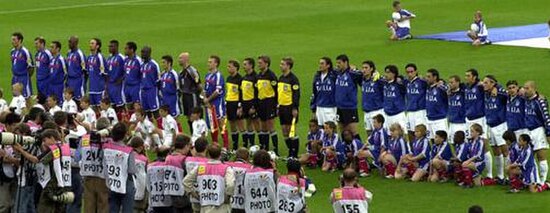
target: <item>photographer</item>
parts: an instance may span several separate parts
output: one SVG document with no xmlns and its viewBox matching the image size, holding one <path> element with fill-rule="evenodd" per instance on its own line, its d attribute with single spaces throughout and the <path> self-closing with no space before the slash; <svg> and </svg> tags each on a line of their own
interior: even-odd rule
<svg viewBox="0 0 550 213">
<path fill-rule="evenodd" d="M 83 195 L 84 203 L 84 212 L 109 212 L 109 206 L 108 197 L 109 191 L 105 182 L 106 172 L 103 163 L 103 145 L 112 139 L 105 137 L 96 138 L 99 136 L 88 134 L 83 137 L 81 145 L 82 145 L 82 151 L 81 168 L 80 173 L 84 181 L 84 191 Z M 99 118 L 96 123 L 96 128 L 98 131 L 108 129 L 110 125 L 109 119 L 105 118 Z"/>
<path fill-rule="evenodd" d="M 17 180 L 18 186 L 15 201 L 14 212 L 19 213 L 32 213 L 36 212 L 35 200 L 35 190 L 37 179 L 36 164 L 38 160 L 37 156 L 41 154 L 40 147 L 40 143 L 35 143 L 22 146 L 16 142 L 13 146 L 14 151 L 18 152 L 21 166 L 18 168 L 17 175 Z M 15 128 L 14 133 L 23 136 L 31 136 L 31 129 L 29 125 L 24 123 L 19 123 Z M 37 135 L 42 133 L 38 131 L 32 134 L 36 137 Z M 33 114 L 32 109 L 30 114 Z"/>
<path fill-rule="evenodd" d="M 14 158 L 13 154 L 13 150 L 12 146 L 0 145 L 0 164 L 1 162 L 0 171 L 0 212 L 8 212 L 13 205 L 13 197 L 12 197 L 15 193 L 15 168 L 19 163 L 18 159 Z M 2 116 L 5 127 L 6 132 L 14 132 L 14 131 L 21 120 L 20 116 L 12 112 L 10 112 Z"/>
<path fill-rule="evenodd" d="M 351 212 L 357 212 L 368 213 L 368 204 L 372 199 L 372 193 L 362 187 L 358 183 L 358 176 L 356 172 L 353 168 L 348 168 L 343 171 L 343 176 L 341 179 L 341 187 L 334 189 L 331 194 L 331 199 L 334 212 L 338 213 Z"/>
</svg>

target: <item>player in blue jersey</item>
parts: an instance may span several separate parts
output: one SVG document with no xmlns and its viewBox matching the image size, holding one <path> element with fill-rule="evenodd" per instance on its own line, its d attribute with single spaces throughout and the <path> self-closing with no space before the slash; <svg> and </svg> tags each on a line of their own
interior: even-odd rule
<svg viewBox="0 0 550 213">
<path fill-rule="evenodd" d="M 386 144 L 383 144 L 383 151 L 380 156 L 380 160 L 382 165 L 383 165 L 385 174 L 384 174 L 386 178 L 390 179 L 395 177 L 397 170 L 400 166 L 398 163 L 401 161 L 401 157 L 409 153 L 409 147 L 404 138 L 404 129 L 397 123 L 393 123 L 395 124 L 390 125 L 389 129 L 390 133 L 390 137 Z"/>
<path fill-rule="evenodd" d="M 124 87 L 123 91 L 124 95 L 124 99 L 130 112 L 134 110 L 133 107 L 134 103 L 140 103 L 140 87 L 141 79 L 142 75 L 140 70 L 143 62 L 140 57 L 136 55 L 137 48 L 137 44 L 131 41 L 126 43 L 125 49 L 125 53 L 126 57 L 124 63 L 124 69 L 125 73 L 124 82 Z"/>
<path fill-rule="evenodd" d="M 410 31 L 411 29 L 410 20 L 416 18 L 416 15 L 407 10 L 401 8 L 401 3 L 398 1 L 394 1 L 392 5 L 394 11 L 392 14 L 392 20 L 386 21 L 386 25 L 390 30 L 391 34 L 390 39 L 393 40 L 403 40 L 412 38 Z"/>
<path fill-rule="evenodd" d="M 428 177 L 428 181 L 433 182 L 439 182 L 437 181 L 446 182 L 448 179 L 448 171 L 450 162 L 453 155 L 451 148 L 451 146 L 447 141 L 448 136 L 446 132 L 440 130 L 435 132 L 434 143 L 432 144 L 430 156 L 431 157 L 430 164 L 430 174 Z"/>
<path fill-rule="evenodd" d="M 525 97 L 520 94 L 520 88 L 518 82 L 515 80 L 509 80 L 506 84 L 508 96 L 506 116 L 507 120 L 506 119 L 508 130 L 514 132 L 514 133 L 518 139 L 520 134 L 527 134 L 528 132 L 525 125 Z"/>
<path fill-rule="evenodd" d="M 162 105 L 169 105 L 169 114 L 175 118 L 180 114 L 180 108 L 178 99 L 179 81 L 178 75 L 175 70 L 173 70 L 172 66 L 173 62 L 173 58 L 169 55 L 164 55 L 166 56 L 162 56 L 161 63 L 161 67 L 162 71 L 160 79 L 161 82 L 160 91 L 162 95 Z"/>
<path fill-rule="evenodd" d="M 58 41 L 52 41 L 50 47 L 50 51 L 53 57 L 49 65 L 49 77 L 48 94 L 55 96 L 58 100 L 63 100 L 64 82 L 67 72 L 67 68 L 64 57 L 60 54 L 61 48 L 61 43 Z M 57 104 L 61 106 L 61 101 Z"/>
<path fill-rule="evenodd" d="M 32 90 L 31 79 L 33 72 L 33 67 L 32 58 L 29 51 L 23 46 L 23 40 L 24 38 L 22 34 L 18 32 L 14 32 L 11 37 L 11 40 L 13 48 L 11 49 L 12 81 L 12 85 L 19 83 L 23 86 L 23 97 L 27 98 L 32 95 Z"/>
<path fill-rule="evenodd" d="M 322 162 L 321 158 L 320 151 L 322 144 L 322 140 L 325 134 L 323 128 L 322 130 L 318 124 L 318 120 L 314 118 L 309 121 L 309 131 L 307 136 L 306 151 L 300 158 L 300 162 L 305 165 L 311 168 L 314 168 L 319 165 L 320 166 Z"/>
<path fill-rule="evenodd" d="M 486 44 L 491 44 L 491 42 L 488 38 L 488 31 L 486 26 L 483 20 L 482 19 L 482 15 L 481 11 L 476 11 L 474 15 L 474 21 L 470 26 L 470 30 L 468 30 L 467 35 L 472 41 L 472 45 L 477 46 L 483 45 Z"/>
<path fill-rule="evenodd" d="M 312 95 L 310 104 L 310 108 L 315 114 L 320 126 L 322 126 L 325 122 L 330 121 L 336 122 L 336 113 L 337 111 L 335 97 L 335 85 L 336 77 L 337 73 L 333 69 L 333 65 L 332 60 L 328 57 L 322 57 L 319 62 L 319 71 L 315 74 L 312 87 Z"/>
<path fill-rule="evenodd" d="M 525 124 L 531 137 L 534 151 L 538 161 L 540 181 L 543 182 L 547 180 L 548 166 L 546 154 L 549 146 L 548 142 L 550 139 L 550 116 L 548 108 L 548 103 L 546 98 L 538 93 L 536 85 L 534 81 L 527 81 L 524 85 L 524 94 L 526 98 L 525 109 Z"/>
<path fill-rule="evenodd" d="M 420 124 L 415 127 L 414 136 L 414 140 L 408 144 L 409 148 L 409 153 L 401 157 L 397 171 L 395 175 L 396 179 L 410 178 L 413 182 L 417 182 L 423 179 L 423 177 L 429 174 L 430 159 L 430 142 L 427 136 L 427 128 L 424 124 Z"/>
<path fill-rule="evenodd" d="M 386 121 L 385 124 L 385 128 L 388 128 L 395 123 L 399 124 L 404 131 L 405 137 L 407 139 L 407 121 L 405 113 L 406 108 L 405 99 L 407 89 L 402 80 L 399 76 L 398 68 L 394 65 L 389 65 L 385 67 L 385 80 L 386 82 L 384 86 L 384 113 Z"/>
<path fill-rule="evenodd" d="M 380 79 L 380 75 L 376 69 L 376 67 L 373 61 L 367 60 L 362 63 L 363 78 L 361 90 L 362 90 L 362 109 L 364 113 L 364 125 L 369 137 L 374 129 L 373 118 L 378 115 L 384 115 L 383 106 L 384 100 L 383 98 L 384 80 Z"/>
<path fill-rule="evenodd" d="M 159 75 L 160 68 L 158 64 L 155 60 L 151 58 L 152 49 L 148 46 L 144 46 L 141 50 L 141 57 L 143 60 L 140 70 L 141 74 L 140 87 L 140 102 L 142 107 L 148 114 L 149 118 L 159 118 L 158 110 L 160 106 L 158 86 L 160 82 Z"/>
<path fill-rule="evenodd" d="M 50 61 L 53 59 L 52 55 L 46 47 L 46 40 L 42 37 L 37 37 L 34 41 L 35 46 L 37 51 L 35 55 L 35 69 L 36 73 L 38 97 L 38 103 L 45 104 L 46 98 L 50 95 L 48 86 L 49 86 Z"/>
<path fill-rule="evenodd" d="M 495 165 L 497 169 L 497 182 L 504 184 L 504 177 L 505 159 L 508 155 L 508 150 L 506 143 L 502 137 L 507 128 L 506 117 L 506 105 L 508 97 L 506 90 L 499 85 L 495 77 L 491 75 L 487 75 L 483 80 L 483 84 L 485 93 L 485 108 L 486 120 L 488 127 L 490 143 L 496 160 Z"/>
<path fill-rule="evenodd" d="M 82 51 L 78 47 L 79 40 L 77 36 L 71 36 L 69 39 L 69 51 L 66 59 L 67 63 L 67 72 L 66 87 L 71 88 L 74 92 L 74 100 L 79 102 L 80 98 L 85 95 L 85 75 L 87 75 L 86 70 L 86 57 Z M 79 105 L 79 103 L 76 104 Z"/>
<path fill-rule="evenodd" d="M 417 125 L 422 124 L 426 125 L 426 91 L 428 87 L 428 83 L 422 78 L 418 76 L 417 66 L 412 63 L 408 63 L 405 67 L 407 79 L 403 81 L 406 87 L 406 93 L 405 97 L 406 101 L 406 110 L 407 122 L 408 140 L 413 142 L 415 128 Z"/>
<path fill-rule="evenodd" d="M 446 84 L 441 81 L 439 73 L 437 70 L 432 68 L 427 71 L 426 77 L 429 87 L 426 93 L 426 110 L 427 116 L 428 138 L 433 139 L 437 131 L 448 131 L 447 117 L 448 113 L 448 93 L 447 95 L 448 88 Z"/>
<path fill-rule="evenodd" d="M 118 40 L 111 40 L 109 43 L 109 50 L 110 56 L 107 60 L 106 69 L 107 69 L 106 73 L 108 74 L 107 93 L 110 100 L 117 113 L 121 113 L 124 109 L 124 104 L 125 104 L 123 91 L 123 87 L 125 72 L 125 57 L 119 53 L 119 44 Z"/>
<path fill-rule="evenodd" d="M 480 136 L 484 133 L 481 125 L 477 124 L 473 124 L 470 129 L 470 133 L 469 146 L 467 151 L 467 159 L 462 163 L 463 171 L 463 182 L 465 187 L 471 187 L 475 184 L 477 186 L 482 186 L 481 174 L 485 168 L 484 153 L 484 144 L 483 140 Z"/>
<path fill-rule="evenodd" d="M 226 115 L 225 110 L 225 102 L 224 98 L 225 94 L 225 80 L 218 68 L 221 60 L 219 56 L 213 55 L 208 58 L 208 72 L 205 77 L 204 94 L 204 98 L 203 102 L 207 108 L 213 107 L 216 113 L 216 117 L 210 119 L 217 119 L 218 126 L 209 126 L 212 130 L 212 142 L 216 144 L 218 143 L 218 134 L 222 131 L 224 120 Z M 224 147 L 228 148 L 228 142 L 224 140 Z M 214 128 L 218 128 L 219 130 L 214 131 Z"/>
<path fill-rule="evenodd" d="M 464 86 L 461 82 L 460 76 L 454 75 L 449 78 L 448 84 L 449 88 L 448 95 L 448 113 L 447 117 L 449 124 L 448 132 L 449 138 L 449 143 L 454 144 L 454 134 L 459 131 L 466 132 L 465 113 L 464 92 Z"/>
<path fill-rule="evenodd" d="M 334 92 L 337 110 L 338 122 L 342 131 L 347 130 L 351 131 L 354 136 L 355 137 L 361 140 L 357 129 L 358 121 L 359 121 L 357 109 L 357 86 L 361 84 L 363 76 L 362 73 L 352 69 L 349 65 L 349 59 L 347 55 L 342 54 L 342 55 L 337 56 L 336 60 L 338 69 L 335 86 L 335 92 Z"/>
<path fill-rule="evenodd" d="M 510 184 L 511 188 L 510 192 L 516 193 L 526 186 L 530 192 L 535 193 L 544 191 L 548 189 L 548 183 L 542 182 L 539 179 L 534 155 L 533 146 L 531 138 L 528 134 L 521 134 L 518 141 L 519 150 L 518 157 L 517 161 L 510 166 L 509 174 L 511 178 Z"/>
<path fill-rule="evenodd" d="M 380 159 L 381 154 L 387 149 L 387 144 L 389 139 L 389 135 L 386 129 L 383 127 L 385 120 L 382 114 L 377 114 L 372 119 L 373 129 L 372 134 L 369 134 L 367 142 L 363 148 L 359 151 L 358 155 L 359 161 L 363 158 L 372 158 L 372 164 L 380 170 L 382 170 L 381 157 Z"/>
<path fill-rule="evenodd" d="M 107 74 L 105 70 L 105 59 L 101 52 L 101 48 L 102 44 L 101 40 L 97 38 L 90 39 L 90 54 L 87 59 L 86 64 L 86 69 L 89 75 L 89 93 L 90 103 L 96 112 L 99 111 L 98 107 L 104 95 L 105 89 L 106 78 Z"/>
</svg>

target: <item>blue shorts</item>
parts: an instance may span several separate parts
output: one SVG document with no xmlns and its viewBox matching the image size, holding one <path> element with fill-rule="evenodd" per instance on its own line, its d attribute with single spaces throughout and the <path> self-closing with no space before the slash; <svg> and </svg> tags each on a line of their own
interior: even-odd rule
<svg viewBox="0 0 550 213">
<path fill-rule="evenodd" d="M 473 176 L 474 177 L 476 177 L 482 174 L 482 173 L 485 168 L 485 162 L 483 161 L 481 162 L 477 162 L 473 163 L 475 164 L 476 171 L 474 171 Z"/>
<path fill-rule="evenodd" d="M 31 96 L 32 96 L 32 87 L 29 76 L 27 75 L 23 76 L 13 76 L 12 79 L 12 85 L 16 84 L 17 83 L 21 83 L 22 85 L 22 93 L 23 97 L 27 98 Z"/>
<path fill-rule="evenodd" d="M 46 97 L 49 96 L 49 88 L 48 90 L 49 83 L 48 79 L 43 79 L 45 80 L 37 80 L 37 90 L 39 95 L 46 96 Z"/>
<path fill-rule="evenodd" d="M 535 184 L 539 182 L 539 175 L 535 166 L 531 168 L 526 169 L 528 170 L 524 170 L 522 169 L 521 179 L 524 184 L 527 185 Z"/>
<path fill-rule="evenodd" d="M 122 94 L 122 85 L 115 85 L 110 83 L 108 86 L 108 94 L 111 104 L 115 105 L 116 106 L 121 106 L 125 104 L 123 92 Z"/>
<path fill-rule="evenodd" d="M 68 78 L 67 81 L 67 87 L 72 89 L 74 93 L 73 97 L 74 97 L 75 100 L 80 100 L 81 97 L 85 94 L 84 87 L 84 79 L 82 78 Z"/>
<path fill-rule="evenodd" d="M 133 103 L 140 102 L 140 85 L 138 84 L 136 85 L 125 85 L 123 91 L 124 89 L 124 99 L 126 103 Z"/>
<path fill-rule="evenodd" d="M 216 110 L 217 119 L 221 119 L 221 118 L 225 117 L 226 113 L 225 101 L 223 100 L 219 100 L 221 101 L 213 102 L 212 104 Z"/>
<path fill-rule="evenodd" d="M 90 93 L 89 95 L 90 103 L 91 106 L 98 106 L 101 102 L 101 100 L 103 96 L 103 92 L 99 93 L 92 93 L 94 94 Z"/>
<path fill-rule="evenodd" d="M 54 95 L 56 96 L 58 100 L 63 100 L 63 96 L 64 84 L 50 84 L 48 88 L 48 96 Z M 58 102 L 61 103 L 61 101 Z"/>
<path fill-rule="evenodd" d="M 377 167 L 378 168 L 382 168 L 380 163 L 379 160 L 380 154 L 380 150 L 369 150 L 371 153 L 373 157 L 373 165 Z"/>
<path fill-rule="evenodd" d="M 170 114 L 174 117 L 180 115 L 180 110 L 179 103 L 177 95 L 163 95 L 162 101 L 162 105 L 168 105 L 170 109 Z"/>
<path fill-rule="evenodd" d="M 395 29 L 395 33 L 397 37 L 397 38 L 401 39 L 410 34 L 410 28 L 403 28 L 397 27 L 396 31 Z"/>
<path fill-rule="evenodd" d="M 479 36 L 478 38 L 481 43 L 483 43 L 487 41 L 487 36 Z"/>
<path fill-rule="evenodd" d="M 140 100 L 142 107 L 145 111 L 154 111 L 158 110 L 160 106 L 158 94 L 158 89 L 156 88 L 143 88 L 145 89 L 140 90 Z"/>
</svg>

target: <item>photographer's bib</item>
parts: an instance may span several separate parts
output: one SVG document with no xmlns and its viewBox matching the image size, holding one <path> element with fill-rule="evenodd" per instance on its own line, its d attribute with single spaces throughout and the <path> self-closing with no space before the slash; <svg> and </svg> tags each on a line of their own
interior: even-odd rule
<svg viewBox="0 0 550 213">
<path fill-rule="evenodd" d="M 234 192 L 230 199 L 231 207 L 233 209 L 237 209 L 244 210 L 244 176 L 247 170 L 251 169 L 252 167 L 250 164 L 241 162 L 228 162 L 227 164 L 233 168 L 235 175 L 235 185 Z"/>
<path fill-rule="evenodd" d="M 105 172 L 103 166 L 103 155 L 102 151 L 98 145 L 100 144 L 90 143 L 90 135 L 84 135 L 81 142 L 82 158 L 80 162 L 80 175 L 84 177 L 92 177 L 105 178 Z"/>
<path fill-rule="evenodd" d="M 139 154 L 135 155 L 136 172 L 134 175 L 134 184 L 136 191 L 135 190 L 134 200 L 142 200 L 145 198 L 145 194 L 147 183 L 147 173 L 146 168 L 147 164 L 147 160 L 146 156 Z"/>
<path fill-rule="evenodd" d="M 305 188 L 305 180 L 300 178 L 299 185 L 297 181 L 289 179 L 288 176 L 282 176 L 278 178 L 277 191 L 277 206 L 278 212 L 283 213 L 295 213 L 300 212 L 304 209 L 305 203 L 305 194 L 304 196 Z"/>
<path fill-rule="evenodd" d="M 125 145 L 121 145 L 113 143 L 105 143 L 104 146 L 104 158 L 106 167 L 107 177 L 106 181 L 108 187 L 111 191 L 123 194 L 126 194 L 126 184 L 128 177 L 128 160 L 129 156 L 132 151 L 132 148 Z"/>
<path fill-rule="evenodd" d="M 225 201 L 225 177 L 226 171 L 229 166 L 221 163 L 215 164 L 206 163 L 198 166 L 197 173 L 197 181 L 199 185 L 198 192 L 199 190 L 199 197 L 201 206 L 218 206 L 222 205 Z"/>
<path fill-rule="evenodd" d="M 204 163 L 208 162 L 208 159 L 204 157 L 187 157 L 185 161 L 185 165 L 186 173 L 188 174 L 200 164 L 204 164 Z M 200 203 L 200 200 L 192 196 L 189 196 L 191 204 L 192 203 Z M 194 183 L 194 188 L 196 189 L 198 189 L 198 184 L 199 183 Z M 198 192 L 198 190 L 197 190 L 197 194 Z"/>
<path fill-rule="evenodd" d="M 57 182 L 58 187 L 71 187 L 71 163 L 70 148 L 68 144 L 56 144 L 49 147 L 52 153 L 53 161 L 52 160 L 53 169 Z M 50 170 L 49 165 L 45 165 L 43 169 Z M 51 178 L 51 174 L 49 178 L 45 178 L 46 184 Z"/>
<path fill-rule="evenodd" d="M 345 187 L 343 188 L 338 188 L 333 190 L 333 195 L 332 199 L 333 211 L 337 213 L 360 212 L 368 212 L 368 206 L 367 197 L 365 196 L 365 192 L 364 188 L 360 187 L 354 188 L 356 187 Z"/>
<path fill-rule="evenodd" d="M 183 185 L 184 171 L 182 167 L 185 160 L 187 156 L 181 155 L 168 155 L 165 160 L 165 177 L 164 181 L 165 191 L 164 195 L 183 196 L 184 194 L 184 189 Z"/>
<path fill-rule="evenodd" d="M 172 201 L 171 196 L 164 194 L 165 166 L 164 162 L 153 162 L 148 166 L 147 171 L 147 176 L 149 191 L 150 192 L 149 197 L 149 203 L 151 207 L 167 207 L 172 206 Z"/>
<path fill-rule="evenodd" d="M 274 178 L 272 169 L 253 168 L 248 171 L 245 175 L 244 179 L 245 201 L 245 211 L 248 213 L 257 213 L 274 212 L 276 208 L 274 202 L 276 201 L 275 194 L 276 196 Z"/>
</svg>

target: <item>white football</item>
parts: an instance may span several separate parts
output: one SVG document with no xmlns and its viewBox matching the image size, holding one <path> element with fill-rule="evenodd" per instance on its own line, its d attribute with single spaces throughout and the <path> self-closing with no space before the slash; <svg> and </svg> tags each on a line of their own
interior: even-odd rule
<svg viewBox="0 0 550 213">
<path fill-rule="evenodd" d="M 479 28 L 477 24 L 473 23 L 472 22 L 470 29 L 474 32 L 478 32 L 479 30 Z"/>
<path fill-rule="evenodd" d="M 249 149 L 250 155 L 253 156 L 256 152 L 260 150 L 260 147 L 257 145 L 253 145 L 255 146 L 251 146 Z"/>
<path fill-rule="evenodd" d="M 270 155 L 272 160 L 275 161 L 279 158 L 278 157 L 275 152 L 271 151 L 268 151 L 269 155 Z"/>
</svg>

